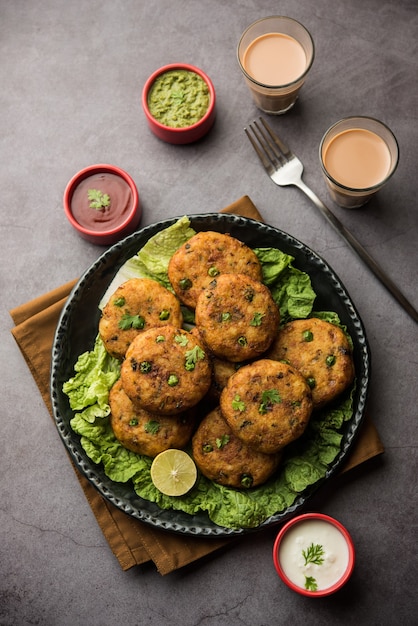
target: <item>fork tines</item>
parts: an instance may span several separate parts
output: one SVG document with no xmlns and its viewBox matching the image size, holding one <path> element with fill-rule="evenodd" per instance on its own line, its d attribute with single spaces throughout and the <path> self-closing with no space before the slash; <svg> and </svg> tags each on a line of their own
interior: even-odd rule
<svg viewBox="0 0 418 626">
<path fill-rule="evenodd" d="M 281 141 L 261 116 L 259 121 L 255 120 L 244 130 L 247 136 L 260 159 L 267 170 L 272 168 L 276 169 L 285 163 L 291 154 L 289 148 Z"/>
</svg>

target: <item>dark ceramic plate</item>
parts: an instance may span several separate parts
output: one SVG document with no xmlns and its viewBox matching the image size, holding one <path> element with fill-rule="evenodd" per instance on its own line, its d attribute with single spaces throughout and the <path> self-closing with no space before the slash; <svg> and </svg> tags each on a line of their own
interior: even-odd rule
<svg viewBox="0 0 418 626">
<path fill-rule="evenodd" d="M 131 483 L 122 484 L 111 481 L 105 474 L 101 465 L 94 464 L 86 455 L 81 445 L 79 436 L 72 431 L 69 423 L 73 416 L 66 396 L 62 391 L 62 384 L 74 374 L 74 364 L 80 354 L 93 348 L 100 315 L 98 305 L 113 277 L 126 260 L 135 255 L 150 238 L 159 231 L 173 224 L 178 218 L 169 219 L 149 226 L 135 233 L 107 250 L 84 274 L 71 293 L 61 315 L 54 340 L 52 356 L 51 389 L 54 416 L 58 430 L 66 447 L 78 468 L 106 499 L 126 513 L 153 526 L 182 534 L 218 537 L 244 534 L 283 522 L 291 517 L 303 507 L 317 488 L 332 476 L 345 460 L 353 445 L 364 416 L 370 372 L 370 355 L 364 328 L 353 303 L 341 282 L 330 267 L 315 253 L 302 243 L 282 231 L 253 220 L 233 215 L 215 213 L 190 215 L 191 225 L 197 231 L 210 230 L 229 233 L 252 247 L 276 247 L 295 258 L 294 266 L 308 273 L 317 296 L 315 310 L 329 310 L 337 313 L 353 339 L 357 385 L 352 419 L 345 423 L 341 451 L 329 469 L 325 478 L 298 496 L 293 505 L 273 515 L 255 529 L 231 529 L 220 527 L 210 521 L 205 513 L 192 516 L 178 511 L 162 510 L 154 503 L 141 499 L 134 491 Z"/>
</svg>

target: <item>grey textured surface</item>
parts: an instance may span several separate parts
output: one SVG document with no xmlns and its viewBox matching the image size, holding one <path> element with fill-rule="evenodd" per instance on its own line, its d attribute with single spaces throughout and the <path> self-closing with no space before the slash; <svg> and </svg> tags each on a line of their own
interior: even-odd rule
<svg viewBox="0 0 418 626">
<path fill-rule="evenodd" d="M 243 29 L 257 17 L 279 13 L 297 18 L 310 29 L 316 45 L 315 63 L 293 111 L 271 122 L 305 162 L 305 180 L 357 236 L 417 306 L 417 210 L 416 206 L 418 10 L 415 0 L 388 2 L 377 0 L 290 0 L 280 3 L 263 0 L 220 1 L 68 0 L 2 0 L 0 4 L 0 54 L 1 236 L 0 259 L 1 312 L 0 537 L 0 625 L 54 625 L 173 624 L 188 626 L 303 624 L 413 625 L 417 614 L 416 508 L 417 326 L 324 221 L 307 198 L 294 188 L 277 189 L 264 174 L 242 130 L 257 114 L 237 65 L 234 49 Z M 110 162 L 127 170 L 136 181 L 144 209 L 142 225 L 185 213 L 215 211 L 248 194 L 268 222 L 294 235 L 324 257 L 345 284 L 365 324 L 372 353 L 372 375 L 369 409 L 386 448 L 384 456 L 346 477 L 337 488 L 318 495 L 315 508 L 340 519 L 349 529 L 357 547 L 357 565 L 352 579 L 342 592 L 325 600 L 309 601 L 287 590 L 276 577 L 270 555 L 276 531 L 264 532 L 183 570 L 161 578 L 152 564 L 123 572 L 106 543 L 69 464 L 66 453 L 24 361 L 10 333 L 12 325 L 8 310 L 80 275 L 103 251 L 79 238 L 65 220 L 61 200 L 66 183 L 78 169 L 97 162 Z M 390 126 L 399 140 L 401 156 L 398 170 L 389 184 L 366 209 L 349 213 L 331 204 L 321 176 L 317 153 L 322 134 L 336 119 L 357 114 L 376 116 Z M 140 106 L 141 89 L 148 75 L 161 65 L 178 61 L 191 62 L 205 70 L 214 82 L 218 99 L 218 120 L 205 141 L 181 148 L 164 144 L 149 132 Z"/>
</svg>

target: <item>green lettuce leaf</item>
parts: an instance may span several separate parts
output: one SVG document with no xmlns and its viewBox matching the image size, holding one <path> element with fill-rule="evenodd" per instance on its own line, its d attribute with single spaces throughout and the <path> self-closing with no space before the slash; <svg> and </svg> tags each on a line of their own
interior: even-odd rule
<svg viewBox="0 0 418 626">
<path fill-rule="evenodd" d="M 157 233 L 152 237 L 148 241 L 138 253 L 127 261 L 124 264 L 118 271 L 101 300 L 98 307 L 102 310 L 111 296 L 121 284 L 132 278 L 149 278 L 155 280 L 172 291 L 172 288 L 168 278 L 168 264 L 171 257 L 175 251 L 196 233 L 190 226 L 190 220 L 186 215 L 178 220 L 171 226 Z"/>
<path fill-rule="evenodd" d="M 83 416 L 87 421 L 92 422 L 98 417 L 103 417 L 109 414 L 108 396 L 110 388 L 119 377 L 120 373 L 120 362 L 108 354 L 101 339 L 97 336 L 93 350 L 80 355 L 74 367 L 76 374 L 63 384 L 63 392 L 68 396 L 71 409 L 75 411 L 83 411 Z"/>
<path fill-rule="evenodd" d="M 264 283 L 270 288 L 272 295 L 280 310 L 281 322 L 284 323 L 292 319 L 305 318 L 309 316 L 312 310 L 316 295 L 312 287 L 310 278 L 308 274 L 293 267 L 294 257 L 286 254 L 275 248 L 256 248 L 254 250 L 262 265 Z"/>
<path fill-rule="evenodd" d="M 153 278 L 165 286 L 171 288 L 167 271 L 170 260 L 176 250 L 197 233 L 190 226 L 190 221 L 188 217 L 184 216 L 169 227 L 161 231 L 152 237 L 138 253 L 138 258 Z"/>
</svg>

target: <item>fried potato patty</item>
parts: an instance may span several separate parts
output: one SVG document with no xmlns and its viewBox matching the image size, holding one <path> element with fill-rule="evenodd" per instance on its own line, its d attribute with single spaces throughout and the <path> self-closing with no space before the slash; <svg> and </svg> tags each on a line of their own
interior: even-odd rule
<svg viewBox="0 0 418 626">
<path fill-rule="evenodd" d="M 199 425 L 192 439 L 192 455 L 201 473 L 209 479 L 219 484 L 236 488 L 246 488 L 255 487 L 264 483 L 272 475 L 279 465 L 281 454 L 277 453 L 272 455 L 264 454 L 251 449 L 240 439 L 236 437 L 223 416 L 219 406 L 206 416 Z"/>
<path fill-rule="evenodd" d="M 277 333 L 280 319 L 279 310 L 268 288 L 262 283 L 242 274 L 224 274 L 212 280 L 208 287 L 199 296 L 195 312 L 195 319 L 203 340 L 212 352 L 219 357 L 234 362 L 240 362 L 256 358 L 263 354 L 269 347 Z"/>
<path fill-rule="evenodd" d="M 311 387 L 314 407 L 318 409 L 338 396 L 353 382 L 355 373 L 351 347 L 346 335 L 342 329 L 332 323 L 315 318 L 297 320 L 287 323 L 279 332 L 267 354 L 268 358 L 287 362 L 302 373 Z"/>
<path fill-rule="evenodd" d="M 154 280 L 143 278 L 133 278 L 119 286 L 104 308 L 99 323 L 99 333 L 107 351 L 114 357 L 122 360 L 130 343 L 142 331 L 152 327 L 158 327 L 170 324 L 181 328 L 183 320 L 180 303 L 174 294 Z"/>
<path fill-rule="evenodd" d="M 112 387 L 109 394 L 109 403 L 111 411 L 110 418 L 110 425 L 117 440 L 126 448 L 136 453 L 152 457 L 169 448 L 181 449 L 187 445 L 193 433 L 195 421 L 191 411 L 173 416 L 169 416 L 154 414 L 148 412 L 135 406 L 123 390 L 120 378 Z"/>
<path fill-rule="evenodd" d="M 217 357 L 212 357 L 212 367 L 213 371 L 212 380 L 213 378 L 212 386 L 212 390 L 214 395 L 219 398 L 221 393 L 223 389 L 226 385 L 230 377 L 241 367 L 246 363 L 240 363 L 228 361 Z"/>
<path fill-rule="evenodd" d="M 250 447 L 266 454 L 274 454 L 303 434 L 312 412 L 312 402 L 311 391 L 304 377 L 294 368 L 284 363 L 267 359 L 261 359 L 243 367 L 230 377 L 220 397 L 220 406 L 224 417 L 235 435 Z"/>
<path fill-rule="evenodd" d="M 181 329 L 169 325 L 159 328 L 152 328 L 138 335 L 132 342 L 127 350 L 126 355 L 121 367 L 121 379 L 124 390 L 134 404 L 150 412 L 168 415 L 180 413 L 196 405 L 208 391 L 211 383 L 211 366 L 209 358 L 195 336 Z"/>
<path fill-rule="evenodd" d="M 262 280 L 262 273 L 261 264 L 256 255 L 246 244 L 229 235 L 211 231 L 197 233 L 177 250 L 169 262 L 168 273 L 170 282 L 179 299 L 187 306 L 195 309 L 200 292 L 206 288 L 213 278 L 225 273 L 236 273 L 245 274 L 257 280 Z"/>
</svg>

